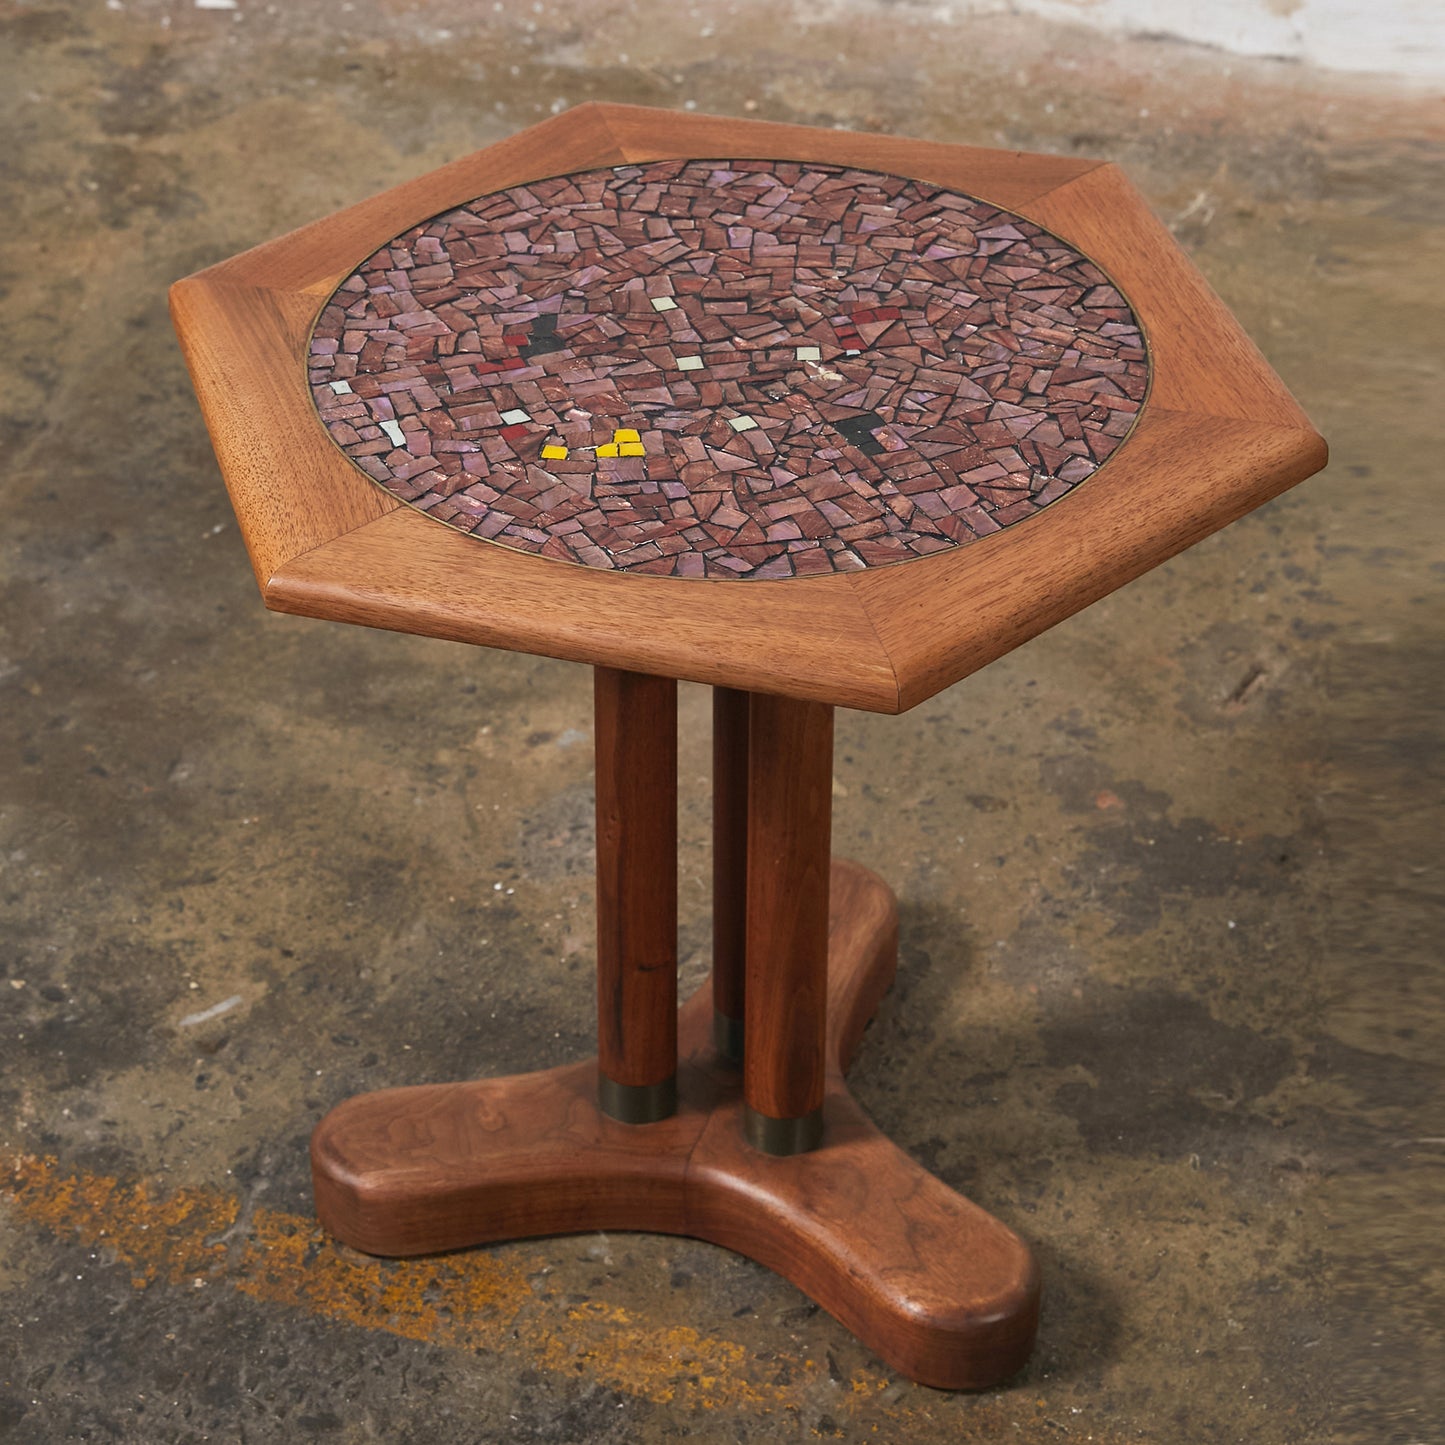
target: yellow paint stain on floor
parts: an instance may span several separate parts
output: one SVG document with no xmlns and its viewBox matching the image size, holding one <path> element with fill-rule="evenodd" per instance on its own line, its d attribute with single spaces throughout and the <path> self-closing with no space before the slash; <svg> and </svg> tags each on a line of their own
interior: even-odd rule
<svg viewBox="0 0 1445 1445">
<path fill-rule="evenodd" d="M 626 1309 L 594 1302 L 571 1306 L 533 1287 L 548 1263 L 546 1254 L 473 1252 L 418 1260 L 375 1260 L 336 1245 L 307 1217 L 259 1207 L 243 1222 L 239 1199 L 217 1191 L 184 1187 L 164 1194 L 146 1182 L 89 1174 L 68 1174 L 51 1158 L 24 1156 L 0 1162 L 8 1176 L 0 1192 L 20 1218 L 59 1237 L 104 1250 L 130 1270 L 134 1286 L 218 1284 L 268 1304 L 294 1307 L 347 1325 L 460 1349 L 495 1351 L 558 1374 L 587 1379 L 657 1403 L 760 1412 L 795 1406 L 827 1384 L 826 1372 L 813 1360 L 787 1361 L 790 1384 L 750 1379 L 748 1349 L 733 1340 L 685 1326 L 657 1326 L 638 1319 Z M 859 1372 L 839 1404 L 879 1411 L 877 1395 L 893 1381 Z M 886 1417 L 897 1424 L 912 1413 L 892 1407 Z"/>
</svg>

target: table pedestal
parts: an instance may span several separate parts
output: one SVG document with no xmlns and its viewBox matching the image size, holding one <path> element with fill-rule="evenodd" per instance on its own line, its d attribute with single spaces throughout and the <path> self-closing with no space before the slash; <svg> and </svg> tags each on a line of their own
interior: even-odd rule
<svg viewBox="0 0 1445 1445">
<path fill-rule="evenodd" d="M 599 1060 L 511 1078 L 391 1089 L 346 1100 L 323 1119 L 311 1142 L 316 1202 L 322 1225 L 347 1244 L 371 1254 L 409 1256 L 534 1235 L 638 1229 L 702 1238 L 743 1253 L 787 1277 L 908 1378 L 942 1388 L 983 1387 L 1005 1378 L 1028 1358 L 1038 1317 L 1038 1273 L 1027 1247 L 1005 1226 L 923 1170 L 876 1129 L 850 1095 L 844 1078 L 855 1047 L 895 974 L 897 905 L 886 883 L 856 863 L 828 859 L 832 710 L 817 705 L 718 690 L 716 712 L 718 871 L 714 981 L 675 1009 L 675 868 L 670 850 L 675 841 L 675 717 L 668 680 L 598 670 Z"/>
</svg>

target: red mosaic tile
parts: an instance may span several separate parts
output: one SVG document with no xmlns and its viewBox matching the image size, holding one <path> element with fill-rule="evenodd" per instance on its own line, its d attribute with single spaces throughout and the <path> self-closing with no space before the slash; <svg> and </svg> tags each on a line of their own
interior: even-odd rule
<svg viewBox="0 0 1445 1445">
<path fill-rule="evenodd" d="M 1117 449 L 1140 412 L 1149 379 L 1145 342 L 1127 301 L 1092 261 L 1027 219 L 927 183 L 843 167 L 776 161 L 672 161 L 557 177 L 481 198 L 412 229 L 376 252 L 336 289 L 313 330 L 309 375 L 318 412 L 336 444 L 376 483 L 446 524 L 500 544 L 590 566 L 696 578 L 767 579 L 897 565 L 1025 521 L 1093 473 Z"/>
</svg>

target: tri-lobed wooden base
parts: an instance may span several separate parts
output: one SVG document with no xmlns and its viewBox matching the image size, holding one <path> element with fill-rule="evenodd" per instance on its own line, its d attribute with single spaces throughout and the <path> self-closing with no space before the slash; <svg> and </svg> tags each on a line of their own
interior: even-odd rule
<svg viewBox="0 0 1445 1445">
<path fill-rule="evenodd" d="M 830 884 L 824 1137 L 820 1149 L 784 1158 L 763 1154 L 744 1141 L 741 1073 L 713 1047 L 712 990 L 701 988 L 679 1011 L 678 1111 L 671 1118 L 640 1126 L 618 1123 L 598 1110 L 596 1062 L 501 1079 L 395 1089 L 350 1098 L 325 1116 L 312 1137 L 312 1164 L 318 1216 L 327 1230 L 352 1247 L 375 1255 L 412 1256 L 522 1237 L 603 1230 L 640 1230 L 694 1236 L 741 1252 L 789 1279 L 907 1378 L 942 1389 L 979 1388 L 1000 1382 L 1024 1364 L 1033 1343 L 1038 1314 L 1039 1274 L 1027 1246 L 1003 1224 L 923 1170 L 882 1134 L 853 1099 L 844 1078 L 856 1046 L 894 976 L 897 946 L 897 904 L 887 884 L 859 864 L 834 859 Z"/>
</svg>

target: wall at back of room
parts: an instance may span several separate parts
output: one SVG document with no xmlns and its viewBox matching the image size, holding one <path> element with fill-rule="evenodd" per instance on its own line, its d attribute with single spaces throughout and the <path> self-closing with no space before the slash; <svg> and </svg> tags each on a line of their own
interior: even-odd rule
<svg viewBox="0 0 1445 1445">
<path fill-rule="evenodd" d="M 1373 72 L 1421 80 L 1445 80 L 1445 8 L 1436 0 L 1214 0 L 1203 6 L 1195 0 L 943 0 L 938 13 L 957 17 L 1008 10 L 1130 33 L 1161 34 L 1243 55 L 1278 57 L 1345 71 Z"/>
</svg>

